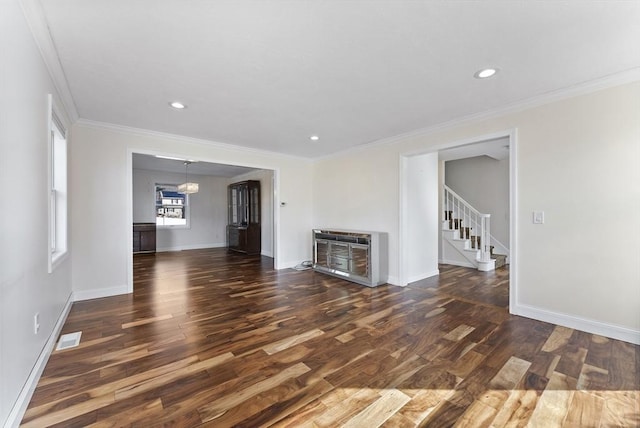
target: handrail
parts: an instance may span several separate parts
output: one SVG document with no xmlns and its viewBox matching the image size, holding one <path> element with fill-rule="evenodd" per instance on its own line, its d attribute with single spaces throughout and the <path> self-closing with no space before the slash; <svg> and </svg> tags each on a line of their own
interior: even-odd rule
<svg viewBox="0 0 640 428">
<path fill-rule="evenodd" d="M 480 212 L 476 209 L 459 195 L 449 187 L 447 185 L 443 185 L 445 191 L 452 195 L 454 198 L 459 200 L 462 204 L 468 208 L 473 212 L 482 217 L 487 216 L 485 217 L 490 217 L 490 214 L 485 214 Z"/>
<path fill-rule="evenodd" d="M 457 193 L 447 186 L 443 184 L 443 206 L 445 213 L 450 213 L 460 220 L 459 224 L 455 225 L 454 229 L 458 229 L 461 238 L 464 238 L 465 230 L 461 224 L 468 224 L 470 229 L 479 229 L 480 233 L 473 235 L 477 237 L 473 245 L 480 252 L 479 257 L 479 261 L 487 262 L 491 260 L 491 253 L 490 248 L 491 244 L 490 225 L 490 214 L 481 213 L 461 197 Z M 479 246 L 477 240 L 479 240 Z"/>
</svg>

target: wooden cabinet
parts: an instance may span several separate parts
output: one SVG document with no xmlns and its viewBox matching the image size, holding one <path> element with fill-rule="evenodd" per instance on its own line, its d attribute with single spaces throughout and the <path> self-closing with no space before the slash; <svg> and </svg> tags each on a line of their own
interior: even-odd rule
<svg viewBox="0 0 640 428">
<path fill-rule="evenodd" d="M 261 250 L 260 189 L 260 181 L 249 180 L 241 182 L 235 183 L 228 186 L 228 211 L 227 244 L 229 250 L 250 254 L 260 254 Z"/>
<path fill-rule="evenodd" d="M 156 223 L 133 223 L 133 253 L 156 253 Z"/>
<path fill-rule="evenodd" d="M 368 232 L 337 230 L 325 230 L 315 229 L 313 233 L 313 267 L 316 271 L 326 273 L 364 285 L 371 287 L 386 283 L 387 279 L 387 263 L 388 259 L 387 246 L 387 234 L 379 232 Z"/>
</svg>

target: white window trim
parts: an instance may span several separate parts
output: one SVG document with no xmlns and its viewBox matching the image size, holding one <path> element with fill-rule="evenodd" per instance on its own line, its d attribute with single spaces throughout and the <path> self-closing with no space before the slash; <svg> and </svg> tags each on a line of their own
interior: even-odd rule
<svg viewBox="0 0 640 428">
<path fill-rule="evenodd" d="M 48 191 L 48 235 L 47 239 L 48 251 L 48 273 L 52 273 L 68 256 L 69 252 L 69 212 L 68 149 L 68 136 L 67 127 L 58 111 L 51 94 L 48 94 L 48 103 L 47 137 L 48 155 L 48 175 L 47 179 Z M 59 225 L 57 219 L 57 198 L 55 197 L 54 178 L 53 179 L 54 168 L 54 125 L 63 136 L 65 141 L 65 160 L 66 172 L 65 176 L 67 197 L 65 199 L 66 207 L 61 232 L 64 236 L 64 245 L 58 247 L 55 236 L 57 235 Z"/>
<path fill-rule="evenodd" d="M 177 188 L 178 184 L 170 183 L 166 183 L 154 182 L 153 187 L 153 196 L 154 194 L 153 202 L 154 216 L 156 223 L 156 229 L 190 229 L 190 216 L 191 212 L 190 207 L 189 194 L 185 194 L 185 216 L 186 224 L 182 225 L 157 225 L 157 215 L 155 201 L 156 203 L 156 199 L 155 193 L 158 186 L 173 186 Z"/>
</svg>

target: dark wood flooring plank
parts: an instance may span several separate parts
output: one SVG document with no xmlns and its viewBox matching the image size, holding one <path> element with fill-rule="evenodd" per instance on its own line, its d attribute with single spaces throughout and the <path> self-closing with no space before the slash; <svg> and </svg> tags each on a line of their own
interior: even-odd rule
<svg viewBox="0 0 640 428">
<path fill-rule="evenodd" d="M 529 423 L 541 426 L 637 426 L 640 422 L 640 346 L 508 314 L 508 267 L 488 272 L 452 266 L 440 265 L 440 275 L 402 287 L 384 286 L 369 288 L 310 271 L 274 270 L 270 258 L 229 253 L 223 248 L 134 256 L 134 294 L 74 303 L 62 333 L 83 331 L 80 347 L 52 353 L 23 420 L 23 426 L 130 426 L 134 427 L 257 426 L 388 426 L 392 427 L 523 426 Z"/>
</svg>

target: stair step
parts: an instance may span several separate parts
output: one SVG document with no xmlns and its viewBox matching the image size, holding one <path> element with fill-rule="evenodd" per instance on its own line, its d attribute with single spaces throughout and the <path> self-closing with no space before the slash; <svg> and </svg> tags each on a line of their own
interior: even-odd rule
<svg viewBox="0 0 640 428">
<path fill-rule="evenodd" d="M 495 260 L 495 268 L 498 268 L 504 266 L 506 263 L 506 257 L 508 256 L 501 254 L 491 254 L 491 256 L 490 257 Z"/>
</svg>

